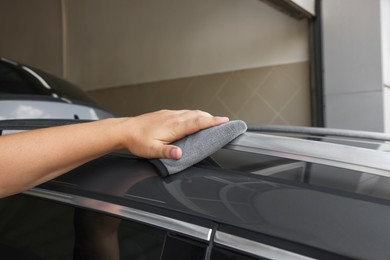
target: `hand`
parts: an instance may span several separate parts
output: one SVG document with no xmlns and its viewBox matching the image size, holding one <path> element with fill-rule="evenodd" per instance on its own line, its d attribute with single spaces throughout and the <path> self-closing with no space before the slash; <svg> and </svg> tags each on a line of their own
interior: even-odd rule
<svg viewBox="0 0 390 260">
<path fill-rule="evenodd" d="M 120 123 L 123 143 L 123 146 L 135 155 L 146 158 L 159 158 L 180 159 L 182 155 L 182 151 L 179 147 L 169 144 L 175 141 L 200 130 L 225 123 L 230 120 L 226 117 L 215 117 L 205 112 L 197 110 L 196 111 L 184 110 L 176 111 L 163 110 L 151 113 L 135 117 L 125 119 Z"/>
</svg>

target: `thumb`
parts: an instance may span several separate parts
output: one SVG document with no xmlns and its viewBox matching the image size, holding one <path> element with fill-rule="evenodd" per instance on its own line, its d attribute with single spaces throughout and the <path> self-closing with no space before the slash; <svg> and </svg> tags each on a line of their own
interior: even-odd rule
<svg viewBox="0 0 390 260">
<path fill-rule="evenodd" d="M 171 159 L 176 160 L 180 159 L 182 156 L 182 151 L 180 147 L 172 145 L 164 145 L 162 148 L 162 154 L 163 158 Z"/>
<path fill-rule="evenodd" d="M 169 155 L 169 159 L 172 159 L 177 160 L 181 158 L 182 156 L 182 152 L 181 148 L 173 145 L 168 145 Z"/>
</svg>

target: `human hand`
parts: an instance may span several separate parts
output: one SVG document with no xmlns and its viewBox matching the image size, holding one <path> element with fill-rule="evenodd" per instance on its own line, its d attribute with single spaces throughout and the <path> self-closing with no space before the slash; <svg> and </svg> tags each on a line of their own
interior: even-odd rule
<svg viewBox="0 0 390 260">
<path fill-rule="evenodd" d="M 226 117 L 215 117 L 205 112 L 197 110 L 180 110 L 176 111 L 168 110 L 159 111 L 125 119 L 120 124 L 123 148 L 126 148 L 135 155 L 146 158 L 159 158 L 180 159 L 182 155 L 182 151 L 179 147 L 169 144 L 175 141 L 200 130 L 225 123 L 230 120 Z"/>
</svg>

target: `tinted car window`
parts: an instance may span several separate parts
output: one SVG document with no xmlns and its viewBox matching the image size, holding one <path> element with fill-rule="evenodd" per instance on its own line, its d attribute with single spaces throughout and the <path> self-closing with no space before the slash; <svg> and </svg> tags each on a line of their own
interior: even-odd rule
<svg viewBox="0 0 390 260">
<path fill-rule="evenodd" d="M 75 238 L 74 259 L 129 259 L 150 260 L 159 259 L 162 251 L 165 240 L 166 232 L 162 230 L 134 222 L 128 221 L 98 213 L 80 209 L 76 209 L 74 221 L 75 223 Z"/>
<path fill-rule="evenodd" d="M 0 209 L 2 213 L 0 220 L 0 259 L 119 259 L 127 259 L 150 260 L 160 259 L 166 240 L 167 232 L 163 230 L 149 226 L 86 210 L 78 209 L 68 206 L 21 195 L 17 195 L 0 200 Z M 169 248 L 179 244 L 175 240 L 167 239 Z"/>
<path fill-rule="evenodd" d="M 19 65 L 14 65 L 0 60 L 0 94 L 16 95 L 32 95 L 56 97 L 77 101 L 94 104 L 94 101 L 85 93 L 81 89 L 67 81 L 38 69 Z M 44 85 L 42 82 L 43 79 Z"/>
<path fill-rule="evenodd" d="M 216 247 L 214 247 L 211 256 L 210 260 L 244 260 L 263 259 L 267 259 L 265 258 L 259 258 L 261 257 L 256 258 L 247 256 L 245 256 L 242 254 L 228 250 L 222 248 Z"/>
<path fill-rule="evenodd" d="M 205 259 L 206 245 L 197 241 L 190 240 L 179 236 L 168 235 L 166 239 L 166 244 L 165 242 L 164 251 L 161 260 L 181 259 L 192 260 L 201 260 Z"/>
<path fill-rule="evenodd" d="M 73 255 L 74 234 L 73 221 L 73 209 L 74 208 L 18 195 L 16 196 L 8 197 L 0 200 L 0 213 L 1 211 L 0 225 L 0 259 L 72 259 Z M 22 258 L 18 258 L 20 254 L 27 256 Z"/>
<path fill-rule="evenodd" d="M 26 94 L 24 95 L 33 94 L 39 94 L 43 95 L 46 93 L 41 93 L 41 90 L 37 93 L 37 89 L 33 86 L 36 84 L 31 84 L 30 82 L 14 69 L 14 66 L 1 61 L 0 62 L 0 94 Z"/>
<path fill-rule="evenodd" d="M 34 71 L 38 73 L 55 91 L 61 97 L 73 100 L 77 100 L 82 102 L 95 103 L 87 94 L 78 87 L 71 83 L 67 81 L 55 76 L 38 69 L 34 68 Z"/>
<path fill-rule="evenodd" d="M 134 222 L 128 221 L 122 221 L 119 230 L 119 239 L 120 251 L 121 255 L 120 259 L 128 259 L 147 260 L 160 259 L 161 253 L 163 248 L 166 232 L 160 229 L 155 228 Z"/>
</svg>

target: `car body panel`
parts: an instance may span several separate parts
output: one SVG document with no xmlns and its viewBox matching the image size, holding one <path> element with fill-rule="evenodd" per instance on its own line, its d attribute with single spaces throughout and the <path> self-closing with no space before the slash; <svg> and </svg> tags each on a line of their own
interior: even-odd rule
<svg viewBox="0 0 390 260">
<path fill-rule="evenodd" d="M 388 202 L 348 193 L 322 188 L 314 188 L 310 185 L 290 183 L 273 178 L 201 166 L 192 167 L 176 175 L 163 180 L 157 174 L 153 166 L 146 161 L 108 156 L 89 163 L 43 186 L 44 189 L 65 191 L 69 194 L 77 190 L 103 195 L 109 201 L 121 202 L 121 206 L 135 208 L 139 205 L 148 206 L 148 211 L 168 216 L 172 214 L 177 218 L 181 214 L 185 216 L 194 216 L 219 223 L 270 236 L 350 257 L 360 257 L 370 259 L 385 259 L 390 252 L 386 242 L 390 239 L 390 226 L 386 224 L 390 216 L 390 209 Z"/>
<path fill-rule="evenodd" d="M 99 119 L 113 117 L 111 113 L 98 108 L 80 104 L 73 104 L 49 101 L 27 100 L 19 100 L 15 98 L 14 100 L 0 100 L 0 120 L 15 119 L 28 119 L 35 118 L 58 119 L 84 119 L 97 120 Z"/>
</svg>

